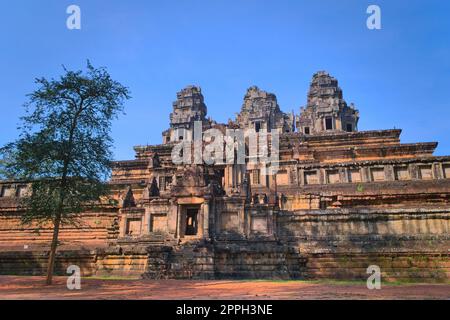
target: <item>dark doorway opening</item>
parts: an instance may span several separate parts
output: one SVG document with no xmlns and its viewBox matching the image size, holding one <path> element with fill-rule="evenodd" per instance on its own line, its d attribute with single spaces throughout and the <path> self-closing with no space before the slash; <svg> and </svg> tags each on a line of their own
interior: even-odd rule
<svg viewBox="0 0 450 320">
<path fill-rule="evenodd" d="M 224 188 L 225 186 L 225 169 L 221 169 L 217 171 L 217 177 L 218 181 L 220 184 L 221 188 Z"/>
<path fill-rule="evenodd" d="M 348 132 L 352 132 L 353 131 L 352 124 L 347 124 L 346 127 L 346 131 Z"/>
<path fill-rule="evenodd" d="M 187 209 L 186 214 L 186 224 L 185 235 L 196 235 L 198 227 L 197 229 L 198 222 L 197 224 L 198 209 Z"/>
<path fill-rule="evenodd" d="M 255 130 L 256 132 L 260 132 L 261 128 L 261 123 L 259 122 L 255 122 Z"/>
<path fill-rule="evenodd" d="M 332 119 L 331 117 L 327 117 L 325 120 L 326 130 L 332 130 L 333 128 Z"/>
</svg>

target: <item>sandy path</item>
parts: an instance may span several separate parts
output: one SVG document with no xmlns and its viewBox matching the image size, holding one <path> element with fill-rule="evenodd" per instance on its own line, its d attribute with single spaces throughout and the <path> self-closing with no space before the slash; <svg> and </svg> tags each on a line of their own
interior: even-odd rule
<svg viewBox="0 0 450 320">
<path fill-rule="evenodd" d="M 147 280 L 116 280 L 82 279 L 81 290 L 69 291 L 66 286 L 66 277 L 56 277 L 54 285 L 49 287 L 44 285 L 44 277 L 39 277 L 0 276 L 0 299 L 154 299 L 283 299 L 450 299 L 450 284 L 418 284 L 396 285 L 384 285 L 381 290 L 368 290 L 364 284 L 356 284 L 316 283 L 297 281 L 233 281 L 163 280 L 159 281 Z"/>
</svg>

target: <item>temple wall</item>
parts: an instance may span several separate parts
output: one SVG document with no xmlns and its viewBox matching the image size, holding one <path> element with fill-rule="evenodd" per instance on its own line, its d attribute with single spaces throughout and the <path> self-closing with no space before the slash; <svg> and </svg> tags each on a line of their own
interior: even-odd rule
<svg viewBox="0 0 450 320">
<path fill-rule="evenodd" d="M 48 258 L 48 250 L 45 251 L 33 249 L 35 250 L 19 251 L 0 251 L 0 275 L 46 275 Z M 97 269 L 97 263 L 95 251 L 89 250 L 84 250 L 77 248 L 76 250 L 62 251 L 61 250 L 57 251 L 55 266 L 55 274 L 60 275 L 67 275 L 67 268 L 72 265 L 80 266 L 81 276 L 91 276 L 95 274 Z"/>
<path fill-rule="evenodd" d="M 393 281 L 427 282 L 447 282 L 450 278 L 450 258 L 448 253 L 404 253 L 406 252 L 390 253 L 366 253 L 362 254 L 348 253 L 329 253 L 311 254 L 307 255 L 307 259 L 304 276 L 311 279 L 318 279 L 322 278 L 333 279 L 358 279 L 365 280 L 371 275 L 367 273 L 367 267 L 374 265 L 380 267 L 382 280 Z"/>
<path fill-rule="evenodd" d="M 447 281 L 450 277 L 450 262 L 448 250 L 450 243 L 450 223 L 449 209 L 396 209 L 374 210 L 309 210 L 277 213 L 274 217 L 274 231 L 277 237 L 271 239 L 263 236 L 265 231 L 270 232 L 270 223 L 256 230 L 248 229 L 248 240 L 229 238 L 218 239 L 215 243 L 202 245 L 198 242 L 162 246 L 156 243 L 118 242 L 113 247 L 105 247 L 108 234 L 108 226 L 114 218 L 114 214 L 84 214 L 85 222 L 90 221 L 90 226 L 76 231 L 64 228 L 62 232 L 62 244 L 58 251 L 56 273 L 64 275 L 68 266 L 74 264 L 80 266 L 83 275 L 148 277 L 153 278 L 263 278 L 291 279 L 296 278 L 311 279 L 322 278 L 345 279 L 367 279 L 366 268 L 371 265 L 380 266 L 384 280 L 437 281 Z M 8 224 L 9 232 L 3 232 L 3 247 L 0 254 L 0 274 L 44 274 L 48 256 L 45 245 L 50 240 L 50 232 L 41 238 L 28 236 L 28 240 L 12 241 L 19 226 L 17 220 L 2 216 L 2 229 Z M 251 225 L 252 216 L 263 214 L 249 211 Z M 24 241 L 29 244 L 28 250 L 23 248 Z M 86 249 L 92 245 L 95 249 Z"/>
<path fill-rule="evenodd" d="M 306 259 L 305 271 L 303 275 L 308 278 L 367 279 L 366 268 L 371 265 L 380 266 L 383 279 L 395 280 L 444 281 L 450 279 L 450 255 L 448 251 L 450 244 L 450 223 L 449 208 L 432 210 L 389 210 L 377 212 L 371 211 L 347 212 L 343 213 L 323 212 L 309 213 L 305 212 L 287 213 L 279 216 L 277 222 L 277 233 L 283 243 L 288 243 L 299 250 Z"/>
<path fill-rule="evenodd" d="M 83 213 L 76 222 L 76 225 L 62 224 L 59 236 L 60 245 L 67 247 L 72 247 L 76 248 L 83 247 L 88 247 L 92 248 L 106 246 L 108 238 L 111 237 L 112 227 L 116 218 L 117 220 L 117 214 L 113 212 L 93 212 L 89 213 Z M 36 224 L 26 225 L 21 224 L 20 213 L 14 212 L 4 213 L 0 215 L 0 250 L 10 250 L 19 248 L 23 250 L 31 250 L 37 247 L 48 247 L 51 241 L 53 233 L 52 225 L 45 225 L 39 228 Z"/>
<path fill-rule="evenodd" d="M 345 211 L 341 213 L 331 210 L 312 213 L 282 213 L 277 219 L 277 233 L 280 238 L 287 241 L 306 237 L 310 241 L 324 239 L 335 239 L 339 241 L 351 240 L 355 237 L 368 237 L 372 240 L 377 240 L 373 237 L 398 237 L 402 236 L 415 237 L 433 237 L 446 236 L 450 237 L 450 217 L 448 214 L 449 209 L 431 209 L 425 210 L 409 209 L 387 210 L 378 212 L 371 210 L 349 211 Z"/>
<path fill-rule="evenodd" d="M 96 265 L 94 265 L 95 275 L 100 276 L 115 276 L 136 277 L 140 277 L 146 272 L 148 264 L 148 256 L 146 253 L 138 252 L 126 252 L 124 253 L 103 253 L 96 255 Z"/>
<path fill-rule="evenodd" d="M 300 278 L 367 279 L 366 268 L 371 265 L 379 266 L 385 279 L 441 281 L 450 279 L 450 156 L 434 157 L 437 142 L 400 143 L 401 129 L 357 132 L 359 113 L 352 104 L 347 105 L 336 79 L 325 72 L 315 73 L 311 83 L 307 104 L 299 117 L 282 113 L 275 95 L 253 87 L 248 89 L 240 112 L 235 120 L 222 125 L 207 118 L 207 109 L 200 87 L 189 86 L 178 93 L 170 118 L 170 128 L 164 132 L 162 145 L 135 146 L 135 159 L 115 162 L 110 180 L 111 198 L 101 211 L 81 213 L 78 225 L 62 225 L 57 253 L 56 272 L 63 275 L 69 265 L 80 265 L 83 275 L 105 275 L 156 278 L 266 278 L 296 279 Z M 195 120 L 202 120 L 202 129 L 214 129 L 224 133 L 226 129 L 268 129 L 281 132 L 279 144 L 279 170 L 276 176 L 265 176 L 266 163 L 253 163 L 247 153 L 247 164 L 218 164 L 214 166 L 176 165 L 172 160 L 172 149 L 179 140 L 191 141 Z M 21 225 L 19 200 L 27 195 L 27 181 L 0 181 L 0 274 L 45 274 L 53 226 Z M 293 132 L 295 121 L 301 132 Z M 245 147 L 255 148 L 248 140 Z"/>
</svg>

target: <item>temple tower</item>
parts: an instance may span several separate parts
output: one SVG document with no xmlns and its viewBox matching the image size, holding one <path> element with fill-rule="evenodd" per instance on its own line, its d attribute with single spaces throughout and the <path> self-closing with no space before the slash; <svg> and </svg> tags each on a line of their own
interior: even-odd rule
<svg viewBox="0 0 450 320">
<path fill-rule="evenodd" d="M 173 104 L 173 111 L 170 115 L 170 129 L 163 132 L 163 143 L 177 142 L 183 140 L 192 140 L 195 121 L 201 121 L 204 125 L 209 123 L 210 121 L 206 119 L 207 109 L 200 87 L 190 85 L 177 93 L 177 100 Z"/>
<path fill-rule="evenodd" d="M 247 90 L 241 110 L 237 117 L 236 121 L 241 129 L 254 129 L 257 133 L 261 130 L 267 130 L 267 132 L 274 130 L 280 132 L 293 132 L 293 118 L 281 111 L 275 95 L 259 89 L 257 86 L 252 86 Z"/>
<path fill-rule="evenodd" d="M 306 135 L 327 132 L 352 132 L 357 131 L 357 127 L 359 116 L 359 112 L 355 109 L 353 104 L 348 105 L 344 99 L 342 90 L 339 86 L 337 80 L 324 71 L 320 71 L 313 75 L 313 77 L 308 94 L 307 102 L 307 106 L 301 108 L 300 115 L 297 119 L 296 124 L 299 131 Z"/>
</svg>

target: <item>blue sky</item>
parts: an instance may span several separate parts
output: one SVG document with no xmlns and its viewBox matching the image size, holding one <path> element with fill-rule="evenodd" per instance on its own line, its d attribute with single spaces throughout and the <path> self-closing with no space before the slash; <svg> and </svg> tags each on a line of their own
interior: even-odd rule
<svg viewBox="0 0 450 320">
<path fill-rule="evenodd" d="M 354 102 L 360 111 L 359 130 L 403 128 L 402 142 L 439 141 L 436 155 L 450 155 L 449 121 L 450 117 L 450 2 L 430 0 L 365 1 L 361 0 L 318 0 L 312 1 L 290 0 L 87 0 L 50 0 L 30 1 L 16 0 L 4 5 L 0 11 L 1 46 L 0 51 L 0 145 L 16 139 L 19 116 L 23 114 L 24 96 L 35 88 L 34 77 L 55 77 L 62 73 L 62 64 L 71 69 L 83 68 L 87 58 L 96 66 L 106 66 L 113 77 L 131 89 L 133 99 L 126 103 L 126 114 L 113 123 L 116 160 L 134 158 L 132 147 L 138 144 L 155 144 L 161 142 L 161 132 L 168 127 L 169 115 L 178 90 L 189 84 L 201 85 L 210 117 L 224 123 L 240 109 L 246 89 L 253 84 L 276 94 L 282 110 L 299 112 L 299 107 L 305 104 L 307 91 L 312 74 L 319 70 L 327 70 L 339 80 L 347 102 Z M 366 9 L 371 4 L 379 5 L 382 13 L 382 30 L 368 30 L 366 26 Z M 82 13 L 82 30 L 66 29 L 66 8 L 71 4 L 79 5 Z"/>
</svg>

